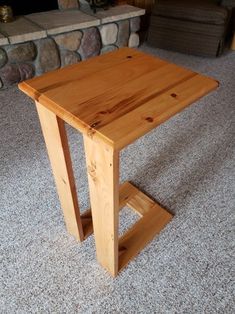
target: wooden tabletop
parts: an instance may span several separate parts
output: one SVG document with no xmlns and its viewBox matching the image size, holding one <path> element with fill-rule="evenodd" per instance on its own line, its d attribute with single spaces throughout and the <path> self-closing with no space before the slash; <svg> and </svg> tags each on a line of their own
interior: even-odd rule
<svg viewBox="0 0 235 314">
<path fill-rule="evenodd" d="M 20 83 L 19 88 L 32 98 L 48 108 L 65 121 L 80 131 L 94 138 L 104 141 L 116 149 L 121 149 L 160 124 L 218 86 L 218 82 L 213 79 L 139 51 L 129 48 L 124 48 L 93 58 L 74 65 L 69 66 Z"/>
</svg>

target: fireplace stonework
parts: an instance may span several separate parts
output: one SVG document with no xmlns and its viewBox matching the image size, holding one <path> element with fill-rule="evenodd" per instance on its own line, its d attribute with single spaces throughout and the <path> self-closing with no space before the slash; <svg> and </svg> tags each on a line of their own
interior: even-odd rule
<svg viewBox="0 0 235 314">
<path fill-rule="evenodd" d="M 106 11 L 101 10 L 95 14 L 91 13 L 88 8 L 83 12 L 75 7 L 71 10 L 58 10 L 32 14 L 19 18 L 15 22 L 3 25 L 0 22 L 0 88 L 7 87 L 21 81 L 70 64 L 76 63 L 94 56 L 114 50 L 124 46 L 135 47 L 139 46 L 139 39 L 138 32 L 140 25 L 140 16 L 144 14 L 144 10 L 127 5 L 112 7 Z M 66 9 L 77 1 L 58 1 L 60 8 Z"/>
</svg>

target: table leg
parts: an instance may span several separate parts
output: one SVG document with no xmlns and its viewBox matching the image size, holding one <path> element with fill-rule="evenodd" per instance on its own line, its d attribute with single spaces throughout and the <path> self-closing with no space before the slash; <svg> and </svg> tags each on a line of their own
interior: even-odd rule
<svg viewBox="0 0 235 314">
<path fill-rule="evenodd" d="M 58 192 L 68 232 L 72 234 L 77 239 L 81 241 L 92 232 L 92 223 L 91 214 L 88 210 L 82 217 L 80 214 L 72 165 L 66 133 L 64 122 L 52 112 L 36 101 L 36 105 L 46 145 Z"/>
<path fill-rule="evenodd" d="M 101 265 L 105 268 L 115 277 L 121 269 L 143 249 L 165 226 L 172 218 L 173 215 L 163 208 L 134 186 L 130 182 L 126 182 L 119 186 L 119 152 L 115 151 L 104 143 L 94 141 L 88 136 L 84 135 L 84 140 L 91 205 L 96 246 L 97 258 Z M 134 210 L 140 215 L 140 219 L 122 236 L 118 238 L 118 231 L 119 211 L 123 206 L 128 206 Z"/>
<path fill-rule="evenodd" d="M 90 195 L 91 206 L 96 247 L 97 258 L 101 265 L 109 271 L 114 276 L 116 276 L 118 272 L 118 231 L 119 209 L 119 153 L 115 151 L 110 147 L 103 143 L 97 143 L 90 138 L 84 135 L 84 143 L 85 149 Z"/>
</svg>

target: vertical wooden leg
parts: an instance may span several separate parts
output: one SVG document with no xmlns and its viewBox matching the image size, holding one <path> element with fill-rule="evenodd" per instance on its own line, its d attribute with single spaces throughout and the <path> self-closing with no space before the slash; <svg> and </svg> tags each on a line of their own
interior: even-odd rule
<svg viewBox="0 0 235 314">
<path fill-rule="evenodd" d="M 80 241 L 84 239 L 83 229 L 82 226 L 77 196 L 75 182 L 73 174 L 72 165 L 66 133 L 64 123 L 64 121 L 62 120 L 49 110 L 37 102 L 36 105 L 48 153 L 52 168 L 60 200 L 64 215 L 65 221 L 68 231 Z"/>
<path fill-rule="evenodd" d="M 119 209 L 119 157 L 118 152 L 112 150 L 112 148 L 101 143 L 96 143 L 91 139 L 84 135 L 84 140 L 88 177 L 93 224 L 96 246 L 97 258 L 101 265 L 109 271 L 114 276 L 116 276 L 118 272 L 118 231 Z"/>
</svg>

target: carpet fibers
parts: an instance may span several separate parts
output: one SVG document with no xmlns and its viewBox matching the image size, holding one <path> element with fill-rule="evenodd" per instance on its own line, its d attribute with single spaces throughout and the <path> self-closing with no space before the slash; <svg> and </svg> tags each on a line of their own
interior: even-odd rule
<svg viewBox="0 0 235 314">
<path fill-rule="evenodd" d="M 82 244 L 77 243 L 65 230 L 64 222 L 36 112 L 33 102 L 15 87 L 0 92 L 0 132 L 0 186 L 1 196 L 0 200 L 1 260 L 0 313 L 118 313 L 122 314 L 147 313 L 207 313 L 233 314 L 235 309 L 234 280 L 235 271 L 234 262 L 235 179 L 235 54 L 231 52 L 217 59 L 199 58 L 142 46 L 142 50 L 213 77 L 220 81 L 220 88 L 208 95 L 125 149 L 121 152 L 121 181 L 130 180 L 176 215 L 171 223 L 114 279 L 96 263 L 94 237 L 90 237 Z M 68 126 L 69 138 L 81 209 L 85 209 L 89 206 L 86 173 L 82 137 Z M 136 215 L 126 208 L 121 212 L 120 227 L 121 233 L 136 220 Z"/>
</svg>

